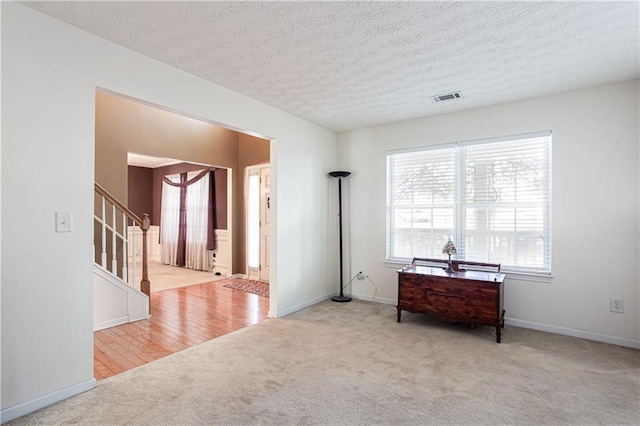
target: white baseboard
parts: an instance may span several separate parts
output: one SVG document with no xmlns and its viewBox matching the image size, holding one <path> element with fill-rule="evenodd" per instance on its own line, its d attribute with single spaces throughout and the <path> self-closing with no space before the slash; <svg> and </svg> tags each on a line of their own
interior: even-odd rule
<svg viewBox="0 0 640 426">
<path fill-rule="evenodd" d="M 509 318 L 505 318 L 505 324 L 513 326 L 564 335 L 626 347 L 640 349 L 640 341 L 612 336 L 591 332 L 578 330 L 556 326 L 526 321 Z M 379 298 L 377 297 L 372 301 L 393 306 L 397 306 L 397 299 Z M 358 294 L 349 294 L 352 298 L 371 302 L 373 296 Z M 336 292 L 329 297 L 339 294 Z"/>
<path fill-rule="evenodd" d="M 90 390 L 94 388 L 96 384 L 96 380 L 94 378 L 82 382 L 23 403 L 3 409 L 0 413 L 0 421 L 4 423 L 35 411 L 60 401 Z"/>
<path fill-rule="evenodd" d="M 328 299 L 332 297 L 335 293 L 328 293 L 324 295 L 316 298 L 315 298 L 303 303 L 281 311 L 277 311 L 276 318 L 280 318 L 298 311 L 316 304 Z"/>
<path fill-rule="evenodd" d="M 97 331 L 108 328 L 123 324 L 129 322 L 129 317 L 127 316 L 123 316 L 118 318 L 117 318 L 100 322 L 94 324 L 94 331 Z"/>
<path fill-rule="evenodd" d="M 215 264 L 211 271 L 208 272 L 216 273 L 220 273 L 221 276 L 229 277 L 230 275 L 229 267 L 225 265 Z"/>
<path fill-rule="evenodd" d="M 572 329 L 561 327 L 514 319 L 509 318 L 505 318 L 505 324 L 513 326 L 558 334 L 606 343 L 637 349 L 640 349 L 640 341 L 633 340 L 591 332 Z"/>
<path fill-rule="evenodd" d="M 348 296 L 350 296 L 355 299 L 371 302 L 379 303 L 387 305 L 390 305 L 394 307 L 397 306 L 397 301 L 396 299 L 392 299 L 377 297 L 372 298 L 372 296 L 370 295 L 366 295 L 353 293 Z M 338 295 L 337 291 L 334 295 Z"/>
<path fill-rule="evenodd" d="M 228 275 L 228 278 L 232 278 L 230 279 L 236 278 L 245 279 L 247 278 L 246 274 L 236 273 L 237 274 Z"/>
</svg>

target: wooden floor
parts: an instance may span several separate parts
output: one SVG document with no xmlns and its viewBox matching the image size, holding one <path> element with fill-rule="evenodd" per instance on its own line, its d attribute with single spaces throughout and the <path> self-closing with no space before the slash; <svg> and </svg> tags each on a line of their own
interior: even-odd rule
<svg viewBox="0 0 640 426">
<path fill-rule="evenodd" d="M 223 287 L 227 280 L 208 283 L 151 293 L 151 318 L 94 332 L 94 378 L 100 380 L 147 363 L 266 319 L 269 307 L 269 299 L 253 294 Z"/>
</svg>

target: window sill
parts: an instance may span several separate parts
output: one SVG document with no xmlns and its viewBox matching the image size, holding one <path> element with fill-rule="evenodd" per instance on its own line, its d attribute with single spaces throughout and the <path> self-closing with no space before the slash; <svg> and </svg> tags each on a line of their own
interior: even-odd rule
<svg viewBox="0 0 640 426">
<path fill-rule="evenodd" d="M 554 277 L 550 274 L 548 275 L 518 272 L 502 271 L 502 273 L 506 274 L 506 279 L 520 281 L 525 281 L 545 283 L 551 283 Z"/>
<path fill-rule="evenodd" d="M 553 275 L 548 275 L 528 273 L 516 272 L 512 272 L 508 271 L 502 271 L 506 276 L 506 280 L 525 281 L 545 283 L 551 283 L 553 279 Z M 386 260 L 384 263 L 387 268 L 394 269 L 399 269 L 411 263 L 397 260 Z"/>
</svg>

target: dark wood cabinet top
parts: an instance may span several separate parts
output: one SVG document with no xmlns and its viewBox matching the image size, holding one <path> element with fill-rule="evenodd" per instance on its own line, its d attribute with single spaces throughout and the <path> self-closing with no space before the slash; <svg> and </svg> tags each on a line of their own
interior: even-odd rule
<svg viewBox="0 0 640 426">
<path fill-rule="evenodd" d="M 501 273 L 482 271 L 469 270 L 450 273 L 445 272 L 442 268 L 438 267 L 423 266 L 417 265 L 410 265 L 397 271 L 397 272 L 401 273 L 423 275 L 429 275 L 444 278 L 448 277 L 463 281 L 466 280 L 492 282 L 502 283 L 507 275 Z"/>
</svg>

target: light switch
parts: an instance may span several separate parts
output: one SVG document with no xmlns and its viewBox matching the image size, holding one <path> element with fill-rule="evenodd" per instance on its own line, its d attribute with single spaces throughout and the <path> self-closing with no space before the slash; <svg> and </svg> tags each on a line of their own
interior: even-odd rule
<svg viewBox="0 0 640 426">
<path fill-rule="evenodd" d="M 60 233 L 61 232 L 73 232 L 73 217 L 72 213 L 66 212 L 56 212 L 55 217 L 56 215 L 56 232 Z"/>
</svg>

